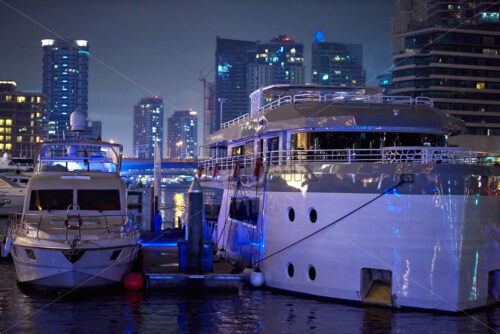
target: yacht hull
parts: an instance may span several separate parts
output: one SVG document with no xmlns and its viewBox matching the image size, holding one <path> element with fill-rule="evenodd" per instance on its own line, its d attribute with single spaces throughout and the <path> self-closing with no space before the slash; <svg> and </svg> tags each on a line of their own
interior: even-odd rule
<svg viewBox="0 0 500 334">
<path fill-rule="evenodd" d="M 14 244 L 12 253 L 18 282 L 46 288 L 59 289 L 69 289 L 77 287 L 96 287 L 114 284 L 122 281 L 124 275 L 129 272 L 138 250 L 138 245 L 126 245 L 114 248 L 75 248 L 74 254 L 82 253 L 73 258 L 65 256 L 63 252 L 67 253 L 68 249 L 56 248 L 43 248 Z"/>
<path fill-rule="evenodd" d="M 218 184 L 225 189 L 218 221 L 219 246 L 228 250 L 229 256 L 245 265 L 258 262 L 264 274 L 266 285 L 273 288 L 315 296 L 400 307 L 421 308 L 455 312 L 485 306 L 499 301 L 500 285 L 500 198 L 494 187 L 499 182 L 498 168 L 475 168 L 458 166 L 416 165 L 332 164 L 320 164 L 293 170 L 271 168 L 260 183 L 250 176 L 241 176 L 242 186 L 229 178 Z M 236 195 L 259 198 L 259 219 L 254 225 L 228 218 L 230 198 Z M 399 183 L 402 174 L 411 175 L 412 182 L 402 184 L 392 191 L 380 196 L 387 189 Z M 310 212 L 316 211 L 316 221 L 312 222 Z M 212 180 L 205 184 L 213 187 L 217 183 Z M 316 173 L 319 166 L 328 173 Z M 293 221 L 289 217 L 290 209 L 294 210 Z"/>
</svg>

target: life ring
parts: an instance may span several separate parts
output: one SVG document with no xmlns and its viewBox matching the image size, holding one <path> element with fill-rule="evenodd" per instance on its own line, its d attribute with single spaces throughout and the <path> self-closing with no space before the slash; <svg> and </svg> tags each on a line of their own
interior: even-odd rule
<svg viewBox="0 0 500 334">
<path fill-rule="evenodd" d="M 65 227 L 69 229 L 76 229 L 81 227 L 83 223 L 83 221 L 80 215 L 68 215 L 64 220 Z M 74 218 L 78 218 L 78 226 L 74 225 L 69 226 L 69 220 L 72 219 L 76 219 Z"/>
</svg>

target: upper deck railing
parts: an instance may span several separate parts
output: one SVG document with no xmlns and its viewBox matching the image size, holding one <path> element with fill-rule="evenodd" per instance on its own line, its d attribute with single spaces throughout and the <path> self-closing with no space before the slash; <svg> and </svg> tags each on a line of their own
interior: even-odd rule
<svg viewBox="0 0 500 334">
<path fill-rule="evenodd" d="M 404 163 L 425 164 L 432 163 L 478 165 L 493 165 L 500 162 L 500 154 L 492 153 L 477 152 L 462 148 L 446 147 L 387 147 L 378 149 L 343 149 L 321 150 L 286 150 L 226 157 L 213 159 L 200 162 L 207 175 L 212 175 L 214 167 L 218 170 L 229 170 L 234 168 L 237 163 L 239 168 L 254 167 L 257 159 L 259 159 L 259 163 L 266 166 L 281 165 L 300 165 L 311 162 L 336 163 L 345 163 L 368 162 L 388 164 L 393 163 Z"/>
<path fill-rule="evenodd" d="M 62 140 L 56 141 L 39 142 L 35 144 L 35 172 L 104 172 L 119 173 L 120 171 L 123 150 L 122 145 L 112 143 L 81 140 Z"/>
<path fill-rule="evenodd" d="M 252 110 L 251 115 L 255 116 L 259 114 L 264 113 L 277 108 L 283 105 L 289 104 L 312 103 L 366 103 L 389 104 L 407 104 L 426 105 L 433 106 L 433 100 L 427 97 L 418 97 L 414 98 L 410 96 L 385 96 L 377 94 L 373 95 L 368 95 L 353 93 L 339 93 L 319 94 L 303 94 L 289 95 L 278 98 L 269 103 Z M 249 118 L 250 114 L 245 114 L 237 118 L 221 124 L 222 129 L 227 128 L 244 120 Z"/>
<path fill-rule="evenodd" d="M 64 214 L 42 214 L 14 213 L 9 215 L 9 228 L 12 235 L 43 240 L 62 241 L 66 243 L 71 242 L 76 235 L 83 242 L 87 241 L 106 240 L 135 236 L 139 235 L 138 215 L 130 212 L 126 215 L 105 215 L 107 214 L 74 216 L 67 221 L 68 215 Z M 81 223 L 78 221 L 81 217 Z"/>
</svg>

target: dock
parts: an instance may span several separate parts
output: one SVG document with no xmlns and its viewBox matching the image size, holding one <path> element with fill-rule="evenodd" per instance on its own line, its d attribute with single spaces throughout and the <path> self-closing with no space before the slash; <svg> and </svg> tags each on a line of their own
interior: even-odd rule
<svg viewBox="0 0 500 334">
<path fill-rule="evenodd" d="M 146 287 L 151 290 L 164 290 L 173 289 L 196 290 L 204 290 L 211 291 L 215 290 L 238 291 L 243 275 L 239 273 L 234 273 L 234 267 L 229 263 L 215 256 L 213 260 L 213 271 L 210 273 L 192 274 L 181 272 L 179 266 L 177 239 L 173 238 L 169 238 L 165 240 L 144 242 L 141 249 L 142 265 L 142 271 L 146 280 Z"/>
</svg>

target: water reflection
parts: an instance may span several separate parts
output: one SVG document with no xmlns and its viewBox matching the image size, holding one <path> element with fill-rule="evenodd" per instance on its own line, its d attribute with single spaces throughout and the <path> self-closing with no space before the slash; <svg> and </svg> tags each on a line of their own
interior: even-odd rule
<svg viewBox="0 0 500 334">
<path fill-rule="evenodd" d="M 280 294 L 265 290 L 252 290 L 246 287 L 234 294 L 203 294 L 187 295 L 183 293 L 132 292 L 114 288 L 109 288 L 96 292 L 74 293 L 48 306 L 47 305 L 61 295 L 30 291 L 22 291 L 15 285 L 14 268 L 11 262 L 1 261 L 0 266 L 0 316 L 0 332 L 5 331 L 18 320 L 25 319 L 7 333 L 137 333 L 162 332 L 244 333 L 248 332 L 279 333 L 331 332 L 336 333 L 399 333 L 432 332 L 455 333 L 493 333 L 500 330 L 500 307 L 475 312 L 476 321 L 469 317 L 418 312 L 404 312 L 381 308 L 346 305 Z"/>
<path fill-rule="evenodd" d="M 180 188 L 172 189 L 166 188 L 162 188 L 160 202 L 160 212 L 162 216 L 162 229 L 170 228 L 174 227 L 179 228 L 179 223 L 184 224 L 186 220 L 187 210 L 187 189 Z"/>
</svg>

